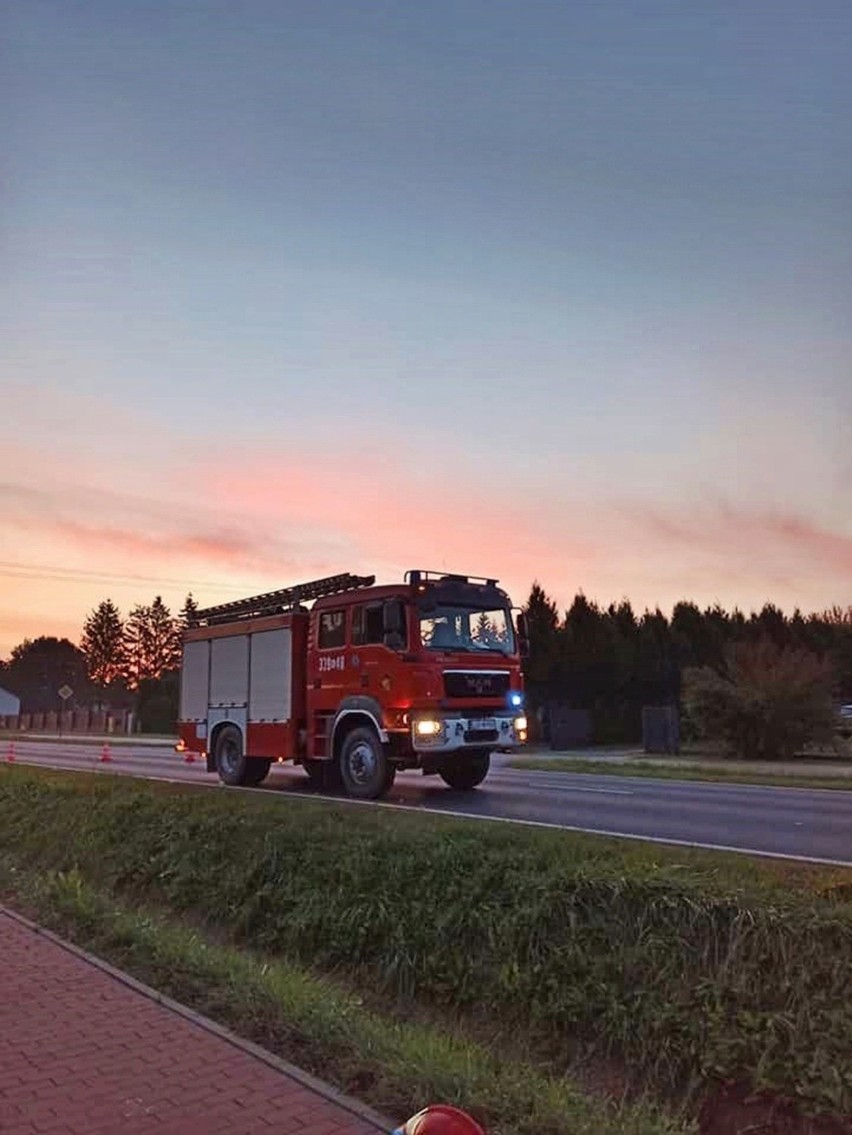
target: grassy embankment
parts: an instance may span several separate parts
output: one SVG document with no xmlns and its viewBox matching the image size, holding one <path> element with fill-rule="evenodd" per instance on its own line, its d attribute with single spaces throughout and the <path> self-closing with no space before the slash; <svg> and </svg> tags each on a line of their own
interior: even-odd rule
<svg viewBox="0 0 852 1135">
<path fill-rule="evenodd" d="M 690 1125 L 673 1114 L 673 1101 L 699 1097 L 709 1082 L 731 1078 L 838 1113 L 852 1112 L 852 1008 L 847 995 L 852 948 L 852 872 L 746 859 L 581 836 L 289 800 L 19 769 L 0 772 L 0 884 L 11 902 L 168 992 L 399 1117 L 438 1097 L 456 1101 L 483 1117 L 493 1135 L 683 1132 Z M 577 1085 L 624 1083 L 669 1103 L 669 1119 L 647 1100 L 620 1111 Z"/>
</svg>

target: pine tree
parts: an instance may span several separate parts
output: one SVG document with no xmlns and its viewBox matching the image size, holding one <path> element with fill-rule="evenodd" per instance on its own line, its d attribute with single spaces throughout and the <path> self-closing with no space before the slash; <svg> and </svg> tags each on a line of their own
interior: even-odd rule
<svg viewBox="0 0 852 1135">
<path fill-rule="evenodd" d="M 102 601 L 90 614 L 84 624 L 80 647 L 86 657 L 89 676 L 98 686 L 107 687 L 122 675 L 124 664 L 124 629 L 119 610 L 111 600 Z"/>
<path fill-rule="evenodd" d="M 153 677 L 158 678 L 164 674 L 175 670 L 180 666 L 181 654 L 181 643 L 179 622 L 173 618 L 170 611 L 160 596 L 157 596 L 149 610 L 149 659 Z"/>
<path fill-rule="evenodd" d="M 530 655 L 524 667 L 527 686 L 533 704 L 539 705 L 556 696 L 558 679 L 558 661 L 560 646 L 560 632 L 557 605 L 536 581 L 532 587 L 525 609 L 529 635 Z"/>
<path fill-rule="evenodd" d="M 128 683 L 134 690 L 145 679 L 159 679 L 163 674 L 178 669 L 181 654 L 179 622 L 173 618 L 161 597 L 157 596 L 150 606 L 137 605 L 132 610 L 125 626 L 124 642 L 126 659 L 125 672 Z"/>
<path fill-rule="evenodd" d="M 180 613 L 180 626 L 182 630 L 188 627 L 195 617 L 199 609 L 197 602 L 191 592 L 187 594 L 182 610 Z"/>
<path fill-rule="evenodd" d="M 131 611 L 124 627 L 123 645 L 124 659 L 124 676 L 131 689 L 137 689 L 142 680 L 153 677 L 150 665 L 148 644 L 149 640 L 148 630 L 150 615 L 150 607 L 137 604 Z"/>
</svg>

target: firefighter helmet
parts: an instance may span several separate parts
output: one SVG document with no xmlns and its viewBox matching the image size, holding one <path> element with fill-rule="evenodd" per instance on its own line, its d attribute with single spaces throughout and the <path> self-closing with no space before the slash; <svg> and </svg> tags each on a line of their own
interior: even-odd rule
<svg viewBox="0 0 852 1135">
<path fill-rule="evenodd" d="M 392 1135 L 485 1135 L 483 1129 L 469 1116 L 456 1108 L 445 1105 L 437 1105 L 428 1107 L 413 1117 L 404 1125 Z"/>
</svg>

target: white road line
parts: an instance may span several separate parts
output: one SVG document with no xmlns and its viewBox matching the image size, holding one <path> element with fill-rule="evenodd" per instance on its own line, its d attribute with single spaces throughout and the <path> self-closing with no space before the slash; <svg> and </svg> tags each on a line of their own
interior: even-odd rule
<svg viewBox="0 0 852 1135">
<path fill-rule="evenodd" d="M 637 794 L 634 789 L 593 787 L 589 787 L 569 782 L 521 780 L 512 779 L 500 787 L 514 787 L 519 786 L 531 788 L 540 788 L 558 791 L 562 793 L 578 792 L 616 795 L 633 796 Z M 496 787 L 499 783 L 499 777 L 493 777 L 489 776 L 488 781 Z"/>
<path fill-rule="evenodd" d="M 643 786 L 658 787 L 665 786 L 723 790 L 769 790 L 773 792 L 828 793 L 841 798 L 852 795 L 852 777 L 848 778 L 850 782 L 849 788 L 826 788 L 801 785 L 784 785 L 771 783 L 707 780 L 692 778 L 680 779 L 676 778 L 647 776 L 643 774 L 629 777 L 622 775 L 618 778 L 622 780 L 627 779 L 637 782 L 637 790 Z M 558 776 L 575 776 L 608 778 L 612 779 L 619 774 L 575 772 L 568 771 L 560 773 L 541 770 L 539 774 L 543 777 Z M 522 770 L 503 767 L 495 770 L 497 773 L 534 775 L 537 770 Z M 807 776 L 807 773 L 791 774 Z M 846 779 L 841 776 L 834 779 Z"/>
<path fill-rule="evenodd" d="M 515 824 L 546 830 L 574 832 L 627 840 L 683 847 L 831 866 L 852 867 L 852 860 L 848 860 L 800 855 L 789 852 L 776 852 L 747 847 L 686 840 L 656 835 L 644 835 L 573 825 L 509 817 L 491 816 L 475 813 L 441 809 L 429 809 L 422 805 L 397 804 L 387 801 L 368 801 L 342 797 L 328 797 L 316 794 L 281 793 L 280 798 L 295 801 L 309 800 L 330 805 L 361 806 L 408 812 L 417 814 L 487 822 Z M 149 776 L 142 778 L 157 782 L 211 788 L 226 788 L 221 782 L 200 781 L 195 783 L 181 778 L 162 776 Z M 264 788 L 232 788 L 228 791 L 269 795 L 269 790 Z"/>
</svg>

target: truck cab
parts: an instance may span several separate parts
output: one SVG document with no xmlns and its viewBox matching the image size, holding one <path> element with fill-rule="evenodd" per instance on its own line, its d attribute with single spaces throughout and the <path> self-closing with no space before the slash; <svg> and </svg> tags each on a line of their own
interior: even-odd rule
<svg viewBox="0 0 852 1135">
<path fill-rule="evenodd" d="M 317 786 L 371 800 L 388 792 L 399 769 L 414 768 L 440 776 L 453 789 L 470 790 L 487 776 L 492 751 L 521 747 L 527 736 L 521 664 L 526 638 L 523 616 L 513 617 L 510 599 L 494 580 L 414 570 L 400 583 L 376 586 L 373 577 L 342 576 L 263 597 L 201 611 L 186 635 L 183 681 L 197 692 L 194 707 L 182 701 L 180 745 L 203 749 L 209 765 L 227 783 L 258 783 L 274 759 L 300 763 Z M 229 707 L 208 701 L 201 721 L 204 664 L 212 677 L 208 693 L 223 693 L 221 680 L 214 691 L 212 675 L 222 670 L 216 659 L 229 651 L 237 660 Z M 252 690 L 264 690 L 263 704 L 252 705 Z M 193 658 L 195 678 L 187 674 L 187 647 Z M 191 644 L 210 641 L 211 655 Z M 245 640 L 225 648 L 219 639 Z M 304 604 L 306 594 L 315 599 L 309 612 Z M 277 648 L 269 637 L 278 632 Z M 275 705 L 274 688 L 282 694 Z"/>
</svg>

